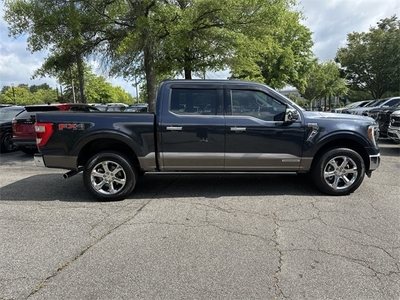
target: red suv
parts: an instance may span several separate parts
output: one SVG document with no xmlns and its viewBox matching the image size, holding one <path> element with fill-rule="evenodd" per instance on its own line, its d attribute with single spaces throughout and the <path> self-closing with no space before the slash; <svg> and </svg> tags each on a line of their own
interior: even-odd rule
<svg viewBox="0 0 400 300">
<path fill-rule="evenodd" d="M 68 111 L 91 112 L 99 112 L 99 110 L 91 105 L 79 103 L 56 103 L 58 104 L 38 105 L 33 105 L 25 106 L 25 109 L 21 112 L 13 119 L 12 124 L 13 137 L 12 139 L 13 143 L 19 147 L 19 149 L 25 153 L 30 154 L 37 152 L 36 137 L 34 125 L 36 120 L 36 112 L 55 111 Z"/>
</svg>

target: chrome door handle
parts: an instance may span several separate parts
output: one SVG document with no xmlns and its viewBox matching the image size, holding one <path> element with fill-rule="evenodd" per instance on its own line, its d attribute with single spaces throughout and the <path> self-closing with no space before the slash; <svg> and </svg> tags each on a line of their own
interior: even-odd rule
<svg viewBox="0 0 400 300">
<path fill-rule="evenodd" d="M 231 127 L 230 130 L 238 133 L 243 132 L 247 131 L 246 130 L 246 127 Z"/>
<path fill-rule="evenodd" d="M 166 130 L 171 131 L 181 131 L 182 129 L 182 127 L 172 126 L 168 126 L 167 125 Z"/>
</svg>

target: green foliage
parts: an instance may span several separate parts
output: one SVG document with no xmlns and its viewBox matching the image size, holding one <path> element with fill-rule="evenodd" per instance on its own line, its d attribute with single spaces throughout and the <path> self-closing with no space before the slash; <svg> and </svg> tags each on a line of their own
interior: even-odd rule
<svg viewBox="0 0 400 300">
<path fill-rule="evenodd" d="M 327 61 L 329 62 L 318 64 L 316 61 L 313 66 L 312 71 L 307 78 L 307 85 L 305 91 L 302 95 L 306 99 L 312 104 L 314 100 L 323 98 L 328 99 L 332 99 L 333 97 L 346 95 L 348 89 L 346 86 L 346 81 L 340 77 L 340 72 L 339 67 L 336 63 L 332 61 Z"/>
<path fill-rule="evenodd" d="M 104 77 L 93 75 L 95 74 L 90 74 L 86 79 L 86 91 L 87 101 L 90 103 L 119 103 L 132 104 L 134 101 L 133 97 L 127 93 L 119 86 L 115 87 L 106 81 Z"/>
<path fill-rule="evenodd" d="M 310 30 L 300 24 L 301 14 L 289 9 L 289 4 L 285 1 L 278 1 L 270 6 L 266 5 L 260 11 L 261 15 L 257 23 L 248 25 L 248 32 L 244 33 L 236 56 L 233 60 L 232 68 L 232 77 L 237 78 L 261 81 L 275 88 L 282 88 L 288 85 L 295 86 L 299 91 L 303 92 L 306 84 L 306 76 L 311 70 L 314 58 L 311 49 L 313 44 Z"/>
<path fill-rule="evenodd" d="M 305 76 L 310 70 L 312 59 L 311 47 L 312 43 L 310 31 L 300 24 L 301 14 L 294 10 L 295 0 L 148 0 L 134 1 L 84 0 L 71 1 L 67 0 L 14 0 L 5 2 L 5 19 L 9 25 L 10 36 L 28 35 L 28 48 L 32 51 L 49 50 L 49 55 L 34 76 L 53 76 L 71 87 L 66 91 L 70 94 L 73 85 L 80 94 L 80 101 L 85 101 L 85 93 L 88 101 L 103 99 L 113 99 L 123 96 L 115 96 L 103 86 L 103 90 L 96 91 L 90 90 L 89 83 L 84 84 L 85 73 L 84 60 L 90 58 L 102 59 L 103 66 L 108 68 L 113 74 L 137 80 L 147 88 L 145 92 L 151 110 L 154 104 L 156 84 L 159 78 L 174 77 L 181 73 L 188 79 L 202 74 L 207 71 L 232 70 L 232 77 L 250 79 L 264 82 L 276 88 L 291 84 L 303 92 L 305 85 Z"/>
<path fill-rule="evenodd" d="M 6 87 L 8 89 L 4 89 L 5 87 L 3 87 L 1 95 L 1 103 L 7 104 L 18 105 L 25 105 L 45 103 L 51 102 L 50 103 L 56 102 L 56 90 L 52 89 L 38 89 L 34 92 L 31 92 L 27 84 L 23 84 L 15 87 Z M 34 85 L 33 88 L 36 89 Z"/>
<path fill-rule="evenodd" d="M 360 33 L 354 32 L 347 35 L 347 45 L 339 49 L 336 55 L 336 61 L 340 63 L 344 74 L 352 90 L 357 91 L 361 91 L 365 90 L 371 92 L 369 97 L 375 99 L 380 98 L 386 93 L 390 92 L 400 94 L 400 57 L 399 53 L 400 37 L 400 20 L 395 16 L 380 20 L 375 27 L 371 27 L 368 33 Z"/>
</svg>

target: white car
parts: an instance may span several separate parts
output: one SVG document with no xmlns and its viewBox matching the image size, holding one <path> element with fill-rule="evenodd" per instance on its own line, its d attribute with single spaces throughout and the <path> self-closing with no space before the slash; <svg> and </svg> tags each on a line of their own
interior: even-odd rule
<svg viewBox="0 0 400 300">
<path fill-rule="evenodd" d="M 353 102 L 343 107 L 336 108 L 332 110 L 332 112 L 337 113 L 343 113 L 348 110 L 351 109 L 355 108 L 362 107 L 366 106 L 368 103 L 372 101 L 373 100 L 365 100 L 361 101 Z"/>
<path fill-rule="evenodd" d="M 400 143 L 400 110 L 397 110 L 392 113 L 390 117 L 390 121 L 387 136 L 395 142 L 398 143 Z"/>
<path fill-rule="evenodd" d="M 368 111 L 373 110 L 371 109 L 379 108 L 390 107 L 395 105 L 400 102 L 400 97 L 392 97 L 390 98 L 380 99 L 370 103 L 364 107 L 356 108 L 348 110 L 348 113 L 355 115 L 363 115 L 368 116 Z"/>
</svg>

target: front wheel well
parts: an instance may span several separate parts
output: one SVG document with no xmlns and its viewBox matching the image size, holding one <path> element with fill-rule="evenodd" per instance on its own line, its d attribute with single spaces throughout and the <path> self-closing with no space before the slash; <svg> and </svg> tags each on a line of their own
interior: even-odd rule
<svg viewBox="0 0 400 300">
<path fill-rule="evenodd" d="M 135 153 L 132 148 L 125 143 L 116 139 L 112 139 L 102 138 L 103 139 L 98 139 L 90 142 L 83 147 L 80 152 L 78 158 L 78 166 L 85 166 L 89 159 L 99 152 L 110 151 L 116 151 L 120 153 L 125 155 L 131 162 L 138 172 L 140 170 L 140 164 L 138 159 Z"/>
<path fill-rule="evenodd" d="M 311 168 L 313 168 L 315 163 L 317 162 L 322 155 L 332 149 L 337 148 L 346 148 L 351 149 L 358 153 L 362 158 L 364 162 L 367 171 L 369 169 L 370 165 L 369 156 L 365 148 L 360 144 L 356 141 L 348 139 L 341 139 L 339 140 L 334 140 L 329 142 L 320 148 L 314 156 Z"/>
</svg>

